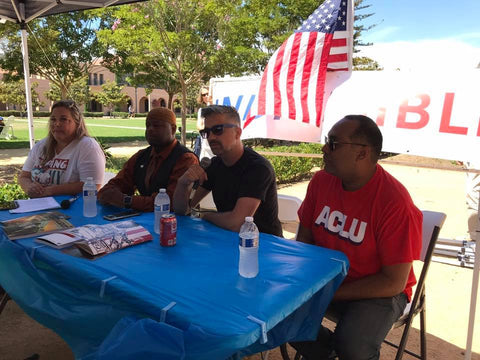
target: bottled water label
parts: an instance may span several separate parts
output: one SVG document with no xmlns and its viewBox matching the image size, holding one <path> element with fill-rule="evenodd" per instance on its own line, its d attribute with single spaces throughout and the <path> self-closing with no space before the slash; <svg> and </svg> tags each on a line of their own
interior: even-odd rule
<svg viewBox="0 0 480 360">
<path fill-rule="evenodd" d="M 155 211 L 157 212 L 168 213 L 170 209 L 169 210 L 170 206 L 169 204 L 163 204 L 159 205 L 155 205 Z"/>
<path fill-rule="evenodd" d="M 95 196 L 96 198 L 97 194 L 97 190 L 96 189 L 94 190 L 83 190 L 83 196 L 86 197 L 91 196 Z"/>
<path fill-rule="evenodd" d="M 251 247 L 258 247 L 258 239 L 257 237 L 251 238 L 245 238 L 239 237 L 239 246 L 248 248 Z"/>
</svg>

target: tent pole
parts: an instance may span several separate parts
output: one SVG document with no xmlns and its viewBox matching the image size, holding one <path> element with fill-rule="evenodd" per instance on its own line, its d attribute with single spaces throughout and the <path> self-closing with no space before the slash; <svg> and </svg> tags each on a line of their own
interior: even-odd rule
<svg viewBox="0 0 480 360">
<path fill-rule="evenodd" d="M 480 255 L 478 243 L 480 240 L 480 198 L 478 204 L 477 218 L 476 231 L 474 235 L 475 245 L 475 257 L 472 281 L 471 299 L 470 303 L 469 322 L 467 335 L 467 339 L 465 356 L 465 360 L 471 360 L 472 349 L 472 345 L 474 332 L 474 328 L 476 308 L 478 289 L 479 280 L 480 260 Z"/>
<path fill-rule="evenodd" d="M 27 113 L 29 129 L 30 147 L 32 149 L 35 143 L 34 138 L 33 117 L 32 98 L 30 77 L 28 48 L 27 39 L 26 23 L 22 22 L 21 25 L 22 50 L 23 56 L 24 73 L 26 98 Z"/>
</svg>

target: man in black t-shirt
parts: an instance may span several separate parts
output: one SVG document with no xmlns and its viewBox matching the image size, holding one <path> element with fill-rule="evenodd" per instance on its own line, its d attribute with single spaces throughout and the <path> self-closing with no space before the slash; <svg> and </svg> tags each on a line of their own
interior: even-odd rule
<svg viewBox="0 0 480 360">
<path fill-rule="evenodd" d="M 220 227 L 235 231 L 239 230 L 244 221 L 246 216 L 253 216 L 256 224 L 261 232 L 282 236 L 281 224 L 278 218 L 278 204 L 275 174 L 272 166 L 267 160 L 251 149 L 244 147 L 240 139 L 242 133 L 240 119 L 237 111 L 233 107 L 227 106 L 212 105 L 202 109 L 202 115 L 205 119 L 205 128 L 201 131 L 201 135 L 208 140 L 211 150 L 215 156 L 212 160 L 211 165 L 205 169 L 198 165 L 191 166 L 178 181 L 173 200 L 175 211 L 180 214 L 186 214 L 195 206 L 211 191 L 218 212 L 212 212 L 202 213 L 202 217 Z M 195 181 L 200 185 L 190 201 L 190 195 Z"/>
</svg>

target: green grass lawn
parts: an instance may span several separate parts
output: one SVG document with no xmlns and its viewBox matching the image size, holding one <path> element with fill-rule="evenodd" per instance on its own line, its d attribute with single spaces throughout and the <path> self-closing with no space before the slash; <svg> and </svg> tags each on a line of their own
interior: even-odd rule
<svg viewBox="0 0 480 360">
<path fill-rule="evenodd" d="M 124 119 L 114 118 L 85 118 L 87 128 L 91 136 L 95 137 L 105 144 L 112 144 L 120 142 L 127 142 L 140 140 L 144 140 L 145 126 L 145 118 Z M 0 139 L 0 149 L 25 148 L 29 148 L 29 139 L 28 122 L 26 118 L 16 120 L 13 125 L 15 139 L 11 140 Z M 47 126 L 48 118 L 34 118 L 34 137 L 36 141 L 44 138 L 47 134 Z M 196 132 L 196 119 L 187 119 L 187 132 Z M 177 127 L 181 127 L 181 118 L 177 118 Z"/>
</svg>

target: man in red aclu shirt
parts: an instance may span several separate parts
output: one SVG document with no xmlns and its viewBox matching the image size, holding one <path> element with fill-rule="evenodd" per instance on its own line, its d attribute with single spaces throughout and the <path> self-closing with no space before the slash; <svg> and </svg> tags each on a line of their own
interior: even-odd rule
<svg viewBox="0 0 480 360">
<path fill-rule="evenodd" d="M 416 282 L 412 266 L 413 260 L 419 259 L 421 248 L 422 212 L 415 206 L 405 187 L 377 163 L 382 147 L 382 134 L 374 121 L 364 115 L 348 115 L 333 126 L 322 150 L 324 154 L 324 169 L 315 174 L 310 183 L 303 203 L 298 212 L 300 222 L 297 240 L 341 251 L 347 255 L 350 265 L 348 275 L 335 294 L 329 309 L 339 317 L 334 333 L 322 326 L 316 341 L 292 343 L 307 359 L 324 359 L 335 353 L 341 359 L 378 359 L 381 344 L 393 324 L 403 313 L 405 307 L 412 295 L 412 287 Z"/>
</svg>

